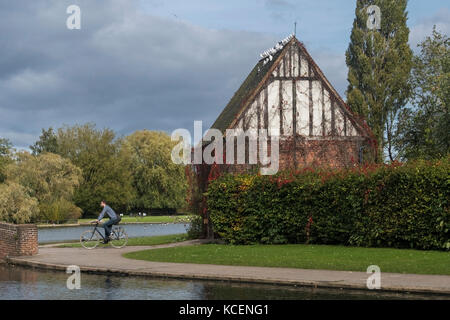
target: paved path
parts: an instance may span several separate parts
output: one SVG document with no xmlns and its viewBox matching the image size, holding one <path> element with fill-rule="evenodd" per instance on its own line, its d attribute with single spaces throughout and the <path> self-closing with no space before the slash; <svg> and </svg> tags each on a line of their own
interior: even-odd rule
<svg viewBox="0 0 450 320">
<path fill-rule="evenodd" d="M 126 259 L 121 255 L 128 252 L 150 249 L 200 244 L 200 240 L 194 240 L 179 243 L 151 246 L 127 247 L 120 249 L 115 249 L 111 247 L 97 248 L 93 250 L 88 250 L 81 248 L 57 248 L 53 246 L 43 246 L 39 248 L 39 254 L 31 257 L 12 257 L 7 259 L 9 263 L 56 270 L 66 270 L 67 265 L 78 265 L 82 271 L 105 273 L 115 273 L 123 275 L 164 277 L 188 279 L 221 280 L 254 283 L 263 283 L 306 286 L 326 288 L 346 288 L 367 290 L 366 282 L 369 275 L 364 272 L 353 272 L 322 270 L 315 270 L 288 268 L 249 267 L 243 266 L 227 266 L 175 263 L 154 262 Z M 450 276 L 385 273 L 381 272 L 381 287 L 382 291 L 399 292 L 434 293 L 450 297 Z"/>
</svg>

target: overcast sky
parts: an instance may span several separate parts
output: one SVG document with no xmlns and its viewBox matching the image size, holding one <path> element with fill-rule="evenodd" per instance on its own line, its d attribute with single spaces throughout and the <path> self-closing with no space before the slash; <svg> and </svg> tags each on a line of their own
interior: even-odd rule
<svg viewBox="0 0 450 320">
<path fill-rule="evenodd" d="M 18 148 L 26 148 L 37 140 L 43 128 L 94 122 L 100 128 L 109 127 L 122 136 L 142 129 L 172 131 L 178 128 L 193 130 L 193 120 L 204 120 L 204 131 L 211 125 L 259 59 L 259 54 L 293 32 L 297 20 L 297 38 L 304 42 L 313 57 L 340 94 L 345 98 L 347 68 L 345 64 L 345 54 L 354 17 L 355 0 L 207 0 L 0 0 L 0 137 L 7 138 Z M 409 0 L 409 13 L 410 41 L 413 48 L 426 36 L 430 34 L 435 23 L 440 31 L 448 34 L 450 27 L 450 8 L 447 0 Z M 70 30 L 66 28 L 67 6 L 75 4 L 81 8 L 81 30 Z"/>
</svg>

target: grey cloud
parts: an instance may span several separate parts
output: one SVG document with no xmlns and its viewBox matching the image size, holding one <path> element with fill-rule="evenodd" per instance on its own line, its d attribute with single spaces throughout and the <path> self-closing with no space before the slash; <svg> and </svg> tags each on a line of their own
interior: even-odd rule
<svg viewBox="0 0 450 320">
<path fill-rule="evenodd" d="M 319 48 L 321 49 L 316 49 L 310 52 L 313 58 L 325 75 L 332 85 L 334 87 L 344 100 L 346 100 L 345 92 L 346 92 L 348 83 L 347 80 L 348 69 L 345 58 L 345 53 L 341 54 L 334 53 L 328 48 Z"/>
<path fill-rule="evenodd" d="M 290 2 L 286 0 L 265 0 L 266 5 L 269 7 L 287 8 L 291 8 L 295 6 Z"/>
<path fill-rule="evenodd" d="M 266 7 L 269 11 L 272 18 L 277 21 L 283 21 L 289 20 L 288 17 L 292 17 L 292 13 L 296 10 L 296 5 L 286 0 L 265 0 L 265 5 Z"/>
<path fill-rule="evenodd" d="M 2 33 L 0 40 L 0 136 L 10 138 L 16 146 L 26 147 L 34 142 L 40 134 L 41 128 L 59 127 L 65 124 L 96 122 L 99 127 L 109 127 L 123 135 L 139 129 L 164 130 L 169 132 L 177 128 L 186 128 L 192 131 L 193 120 L 203 120 L 205 129 L 213 122 L 258 60 L 259 53 L 273 46 L 278 39 L 271 35 L 239 31 L 213 30 L 196 26 L 178 19 L 163 18 L 145 14 L 141 11 L 137 0 L 109 0 L 105 6 L 105 1 L 81 0 L 0 1 L 0 26 Z M 316 41 L 311 47 L 306 43 L 311 54 L 335 88 L 343 95 L 347 85 L 347 70 L 344 53 L 334 52 L 328 44 Z M 444 10 L 433 18 L 425 19 L 411 29 L 411 43 L 417 43 L 431 33 L 432 24 L 437 24 L 439 29 L 448 33 L 449 10 Z M 66 9 L 69 4 L 79 4 L 82 11 L 82 30 L 67 30 L 65 23 L 67 18 Z M 289 2 L 278 0 L 265 2 L 275 11 L 289 14 Z"/>
<path fill-rule="evenodd" d="M 108 126 L 123 135 L 139 129 L 164 130 L 169 132 L 180 127 L 191 129 L 194 120 L 204 120 L 206 127 L 212 123 L 258 59 L 259 52 L 271 46 L 277 39 L 271 36 L 256 33 L 209 30 L 176 20 L 157 17 L 140 13 L 137 1 L 108 1 L 108 7 L 101 1 L 71 1 L 50 0 L 38 2 L 18 1 L 0 4 L 0 28 L 7 31 L 0 39 L 0 47 L 4 48 L 0 61 L 0 135 L 11 139 L 16 146 L 25 147 L 31 144 L 38 138 L 41 128 L 93 121 L 100 127 Z M 65 26 L 67 6 L 74 3 L 80 5 L 82 12 L 81 30 L 68 30 Z"/>
<path fill-rule="evenodd" d="M 431 17 L 428 17 L 421 20 L 415 26 L 411 27 L 410 32 L 410 44 L 412 49 L 417 52 L 418 50 L 417 45 L 424 40 L 426 37 L 431 35 L 434 24 L 439 32 L 449 35 L 450 31 L 450 10 L 447 8 L 442 8 L 441 10 Z"/>
</svg>

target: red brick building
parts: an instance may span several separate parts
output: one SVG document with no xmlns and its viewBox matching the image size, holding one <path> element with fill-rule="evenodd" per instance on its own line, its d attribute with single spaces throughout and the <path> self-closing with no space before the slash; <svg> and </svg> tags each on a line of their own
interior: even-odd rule
<svg viewBox="0 0 450 320">
<path fill-rule="evenodd" d="M 314 166 L 348 167 L 371 159 L 374 155 L 374 137 L 364 120 L 356 117 L 327 79 L 301 42 L 291 36 L 266 53 L 251 72 L 212 126 L 224 133 L 228 129 L 266 129 L 279 133 L 280 143 L 280 170 L 293 167 Z"/>
<path fill-rule="evenodd" d="M 355 115 L 332 86 L 306 49 L 294 36 L 290 36 L 271 49 L 262 54 L 261 58 L 211 127 L 219 130 L 225 135 L 227 129 L 242 129 L 242 131 L 264 129 L 279 133 L 279 170 L 309 166 L 347 167 L 372 160 L 376 154 L 375 139 L 366 122 Z M 251 165 L 246 161 L 246 165 L 214 165 L 215 169 L 222 172 L 242 172 L 258 168 L 259 164 Z M 195 168 L 202 189 L 206 188 L 207 178 L 211 176 L 212 166 L 202 165 Z M 226 149 L 224 143 L 224 154 Z"/>
</svg>

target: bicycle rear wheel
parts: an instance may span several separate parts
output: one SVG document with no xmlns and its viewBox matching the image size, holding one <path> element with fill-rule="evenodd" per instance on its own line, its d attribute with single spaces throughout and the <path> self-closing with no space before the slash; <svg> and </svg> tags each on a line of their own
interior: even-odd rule
<svg viewBox="0 0 450 320">
<path fill-rule="evenodd" d="M 128 236 L 125 231 L 124 228 L 120 227 L 116 227 L 118 228 L 114 228 L 111 233 L 111 238 L 110 242 L 113 247 L 116 248 L 121 248 L 125 246 L 127 244 L 128 240 Z"/>
<path fill-rule="evenodd" d="M 80 237 L 80 242 L 82 246 L 86 249 L 92 249 L 96 248 L 99 244 L 100 240 L 99 235 L 92 230 L 87 230 L 83 232 Z"/>
</svg>

